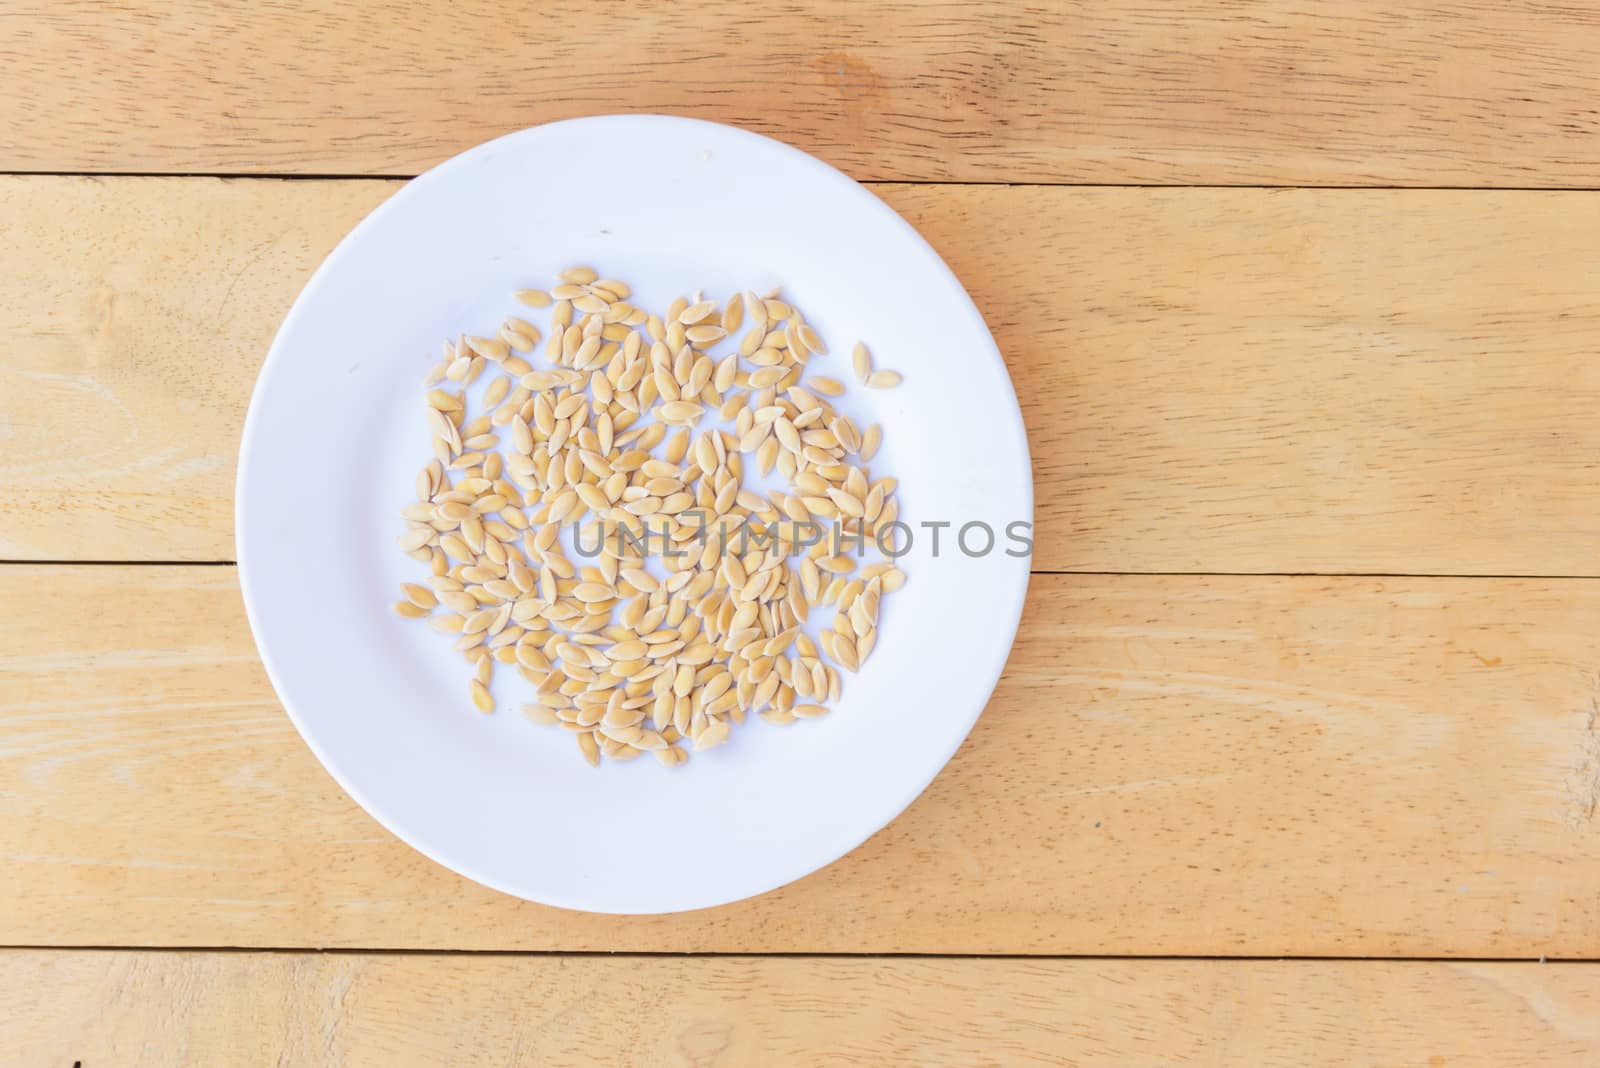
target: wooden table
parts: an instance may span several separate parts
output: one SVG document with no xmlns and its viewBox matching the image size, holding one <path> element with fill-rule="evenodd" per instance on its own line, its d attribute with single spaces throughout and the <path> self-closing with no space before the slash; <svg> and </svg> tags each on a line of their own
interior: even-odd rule
<svg viewBox="0 0 1600 1068">
<path fill-rule="evenodd" d="M 9 1065 L 507 1063 L 731 1064 L 1600 1064 L 1600 948 L 1600 63 L 1600 13 L 1585 4 L 1473 0 L 1410 9 L 1387 0 L 1062 4 L 821 0 L 805 5 L 337 0 L 111 4 L 0 0 L 0 442 L 0 1028 L 0 1060 Z M 403 178 L 491 135 L 547 120 L 626 109 L 726 120 L 787 139 L 868 182 L 927 236 L 974 294 L 1009 361 L 1031 433 L 1038 505 L 1036 572 L 1019 641 L 994 699 L 966 746 L 910 811 L 847 858 L 777 893 L 701 914 L 623 919 L 563 912 L 500 896 L 434 866 L 378 828 L 323 773 L 278 706 L 252 649 L 231 564 L 233 462 L 246 400 L 270 336 L 315 263 Z"/>
</svg>

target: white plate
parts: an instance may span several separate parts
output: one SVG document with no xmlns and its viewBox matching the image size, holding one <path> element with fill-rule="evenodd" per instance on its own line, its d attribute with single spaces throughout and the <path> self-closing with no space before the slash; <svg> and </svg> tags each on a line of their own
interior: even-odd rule
<svg viewBox="0 0 1600 1068">
<path fill-rule="evenodd" d="M 411 182 L 358 226 L 317 271 L 281 326 L 256 386 L 243 435 L 237 491 L 238 558 L 248 615 L 273 685 L 307 743 L 344 789 L 384 826 L 430 858 L 492 888 L 542 903 L 600 912 L 655 913 L 715 906 L 787 884 L 847 853 L 905 809 L 953 754 L 989 698 L 1014 636 L 1028 577 L 1028 559 L 1007 554 L 1006 525 L 1031 521 L 1031 476 L 1022 421 L 1004 364 L 977 310 L 949 269 L 908 224 L 866 190 L 825 164 L 778 142 L 722 125 L 658 116 L 609 116 L 525 130 L 470 150 Z M 392 614 L 398 583 L 427 573 L 394 546 L 417 470 L 428 457 L 419 381 L 446 336 L 491 330 L 515 305 L 513 289 L 552 284 L 554 271 L 578 261 L 633 284 L 640 305 L 660 310 L 677 294 L 703 287 L 709 296 L 782 283 L 833 350 L 809 369 L 849 380 L 850 344 L 865 338 L 882 367 L 902 370 L 906 383 L 891 391 L 851 390 L 843 409 L 886 430 L 872 473 L 899 477 L 902 518 L 914 527 L 906 588 L 885 600 L 877 650 L 828 718 L 777 728 L 752 717 L 724 746 L 671 771 L 648 759 L 589 769 L 564 731 L 532 725 L 514 710 L 532 691 L 509 670 L 496 676 L 497 715 L 478 714 L 466 698 L 467 665 L 438 632 Z M 999 534 L 994 552 L 970 559 L 950 544 L 956 527 L 987 521 Z M 950 521 L 934 559 L 924 521 Z"/>
</svg>

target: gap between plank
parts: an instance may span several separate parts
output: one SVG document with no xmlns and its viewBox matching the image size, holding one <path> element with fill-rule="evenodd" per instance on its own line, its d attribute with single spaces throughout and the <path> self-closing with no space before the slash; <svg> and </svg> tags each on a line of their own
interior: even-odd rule
<svg viewBox="0 0 1600 1068">
<path fill-rule="evenodd" d="M 614 958 L 856 960 L 890 959 L 1111 962 L 1284 962 L 1323 963 L 1364 962 L 1460 965 L 1516 963 L 1554 965 L 1600 965 L 1600 958 L 1375 956 L 1290 955 L 1102 954 L 942 953 L 898 952 L 863 953 L 786 951 L 762 952 L 692 952 L 658 951 L 460 949 L 384 947 L 365 948 L 331 947 L 169 946 L 50 944 L 4 944 L 0 951 L 56 951 L 190 954 L 367 955 L 461 957 L 530 957 Z"/>
<path fill-rule="evenodd" d="M 1084 181 L 981 181 L 946 179 L 867 178 L 854 179 L 863 185 L 908 187 L 929 186 L 962 186 L 984 188 L 1018 188 L 1202 190 L 1409 191 L 1556 192 L 1589 193 L 1600 192 L 1600 186 L 1569 186 L 1456 185 L 1360 184 L 1172 183 Z M 419 174 L 302 173 L 175 171 L 102 171 L 0 170 L 0 177 L 123 178 L 191 178 L 254 181 L 411 181 Z"/>
<path fill-rule="evenodd" d="M 1031 570 L 1030 576 L 1217 578 L 1305 578 L 1442 579 L 1556 581 L 1600 581 L 1600 574 L 1508 574 L 1403 572 L 1305 571 L 1180 571 L 1070 570 Z M 107 567 L 236 567 L 238 562 L 231 560 L 0 559 L 0 566 L 66 567 L 73 566 Z"/>
</svg>

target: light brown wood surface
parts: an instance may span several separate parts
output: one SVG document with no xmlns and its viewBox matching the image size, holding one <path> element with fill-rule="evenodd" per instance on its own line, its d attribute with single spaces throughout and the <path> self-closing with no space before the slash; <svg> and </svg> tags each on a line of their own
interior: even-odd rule
<svg viewBox="0 0 1600 1068">
<path fill-rule="evenodd" d="M 1600 965 L 1392 962 L 896 960 L 217 953 L 21 952 L 0 955 L 0 986 L 19 995 L 0 1019 L 0 1054 L 9 1064 L 118 1066 L 333 1064 L 442 1064 L 687 1066 L 796 1064 L 961 1066 L 1010 1065 L 1247 1064 L 1261 1068 L 1356 1064 L 1539 1066 L 1592 1065 L 1600 1055 Z"/>
<path fill-rule="evenodd" d="M 363 0 L 0 2 L 0 939 L 0 1064 L 112 1065 L 393 1063 L 866 1064 L 1600 1064 L 1600 964 L 1533 964 L 1600 956 L 1600 191 L 1600 10 L 1539 0 L 1412 5 L 1294 0 L 1033 4 L 823 0 L 794 5 Z M 538 122 L 610 111 L 663 111 L 736 123 L 811 150 L 872 187 L 929 238 L 973 294 L 1005 353 L 1027 420 L 1038 502 L 1034 586 L 1007 672 L 971 739 L 905 814 L 839 863 L 764 897 L 692 915 L 619 919 L 545 908 L 490 892 L 423 859 L 361 812 L 319 767 L 270 691 L 246 626 L 231 565 L 234 464 L 245 406 L 271 336 L 314 266 L 397 182 L 483 139 Z"/>
<path fill-rule="evenodd" d="M 927 235 L 972 291 L 1005 352 L 1024 407 L 1036 471 L 1037 571 L 1600 575 L 1600 509 L 1591 507 L 1600 454 L 1600 197 L 1585 193 L 1384 190 L 1342 191 L 1181 190 L 882 186 L 879 191 Z M 0 469 L 0 558 L 48 560 L 230 560 L 234 461 L 248 395 L 273 332 L 313 267 L 351 226 L 395 188 L 393 182 L 0 178 L 0 230 L 8 234 L 11 262 L 0 283 L 0 417 L 10 429 Z"/>
<path fill-rule="evenodd" d="M 732 122 L 787 139 L 862 178 L 991 182 L 1573 186 L 1600 184 L 1593 99 L 1600 94 L 1600 15 L 1583 3 L 1471 0 L 1421 8 L 1375 0 L 1323 4 L 1302 0 L 1037 4 L 830 0 L 768 7 L 725 0 L 617 4 L 314 0 L 286 3 L 155 2 L 90 4 L 5 0 L 0 82 L 0 167 L 6 170 L 410 175 L 489 137 L 549 120 L 613 111 L 660 111 Z"/>
<path fill-rule="evenodd" d="M 953 762 L 903 816 L 846 859 L 773 894 L 724 908 L 678 916 L 621 918 L 546 909 L 493 893 L 431 864 L 362 814 L 315 761 L 276 703 L 253 652 L 230 567 L 0 567 L 0 782 L 0 944 L 702 951 L 1549 957 L 1600 957 L 1600 835 L 1600 732 L 1595 707 L 1600 581 L 1556 580 L 1036 576 L 1018 644 L 993 702 Z"/>
</svg>

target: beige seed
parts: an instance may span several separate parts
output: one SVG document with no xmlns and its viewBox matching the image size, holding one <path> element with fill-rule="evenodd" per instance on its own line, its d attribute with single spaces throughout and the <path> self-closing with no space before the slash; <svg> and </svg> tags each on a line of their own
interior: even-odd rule
<svg viewBox="0 0 1600 1068">
<path fill-rule="evenodd" d="M 765 327 L 758 325 L 747 332 L 741 340 L 737 350 L 737 356 L 753 359 L 761 349 L 766 336 Z M 753 362 L 763 363 L 768 361 L 762 360 Z"/>
<path fill-rule="evenodd" d="M 468 336 L 465 340 L 468 348 L 477 355 L 491 361 L 498 362 L 507 358 L 510 354 L 510 349 L 506 342 L 498 338 L 492 338 L 473 336 Z"/>
<path fill-rule="evenodd" d="M 881 444 L 882 436 L 882 430 L 880 424 L 871 424 L 863 434 L 859 454 L 863 462 L 869 461 L 875 457 Z"/>
<path fill-rule="evenodd" d="M 866 379 L 865 383 L 869 388 L 878 389 L 888 389 L 899 385 L 902 381 L 902 376 L 897 372 L 889 370 L 873 371 Z"/>
<path fill-rule="evenodd" d="M 749 384 L 752 389 L 765 389 L 774 385 L 783 379 L 788 372 L 786 367 L 764 367 L 750 374 Z"/>
<path fill-rule="evenodd" d="M 668 744 L 660 733 L 653 731 L 641 729 L 631 744 L 636 750 L 651 752 L 661 752 L 667 749 Z"/>
<path fill-rule="evenodd" d="M 593 268 L 586 266 L 573 266 L 559 272 L 557 277 L 563 282 L 572 285 L 587 285 L 598 280 L 598 274 Z"/>
<path fill-rule="evenodd" d="M 681 401 L 674 401 L 662 405 L 657 409 L 659 417 L 664 421 L 674 423 L 692 423 L 698 420 L 704 409 L 698 404 Z"/>
<path fill-rule="evenodd" d="M 398 544 L 403 551 L 409 552 L 417 550 L 429 544 L 436 537 L 435 532 L 426 527 L 417 527 L 409 530 L 398 539 Z"/>
<path fill-rule="evenodd" d="M 852 349 L 852 368 L 858 380 L 865 384 L 872 373 L 872 364 L 870 352 L 864 343 L 857 342 Z"/>
<path fill-rule="evenodd" d="M 783 343 L 795 360 L 804 363 L 809 357 L 810 353 L 800 333 L 800 324 L 797 318 L 791 318 L 784 326 L 782 332 Z"/>
<path fill-rule="evenodd" d="M 556 726 L 560 721 L 556 709 L 548 707 L 542 704 L 526 704 L 520 707 L 522 714 L 532 722 L 541 726 Z"/>
<path fill-rule="evenodd" d="M 756 455 L 758 468 L 763 475 L 769 474 L 778 460 L 781 443 L 777 438 L 773 437 L 766 440 L 758 449 Z M 792 453 L 782 453 L 785 458 L 792 458 Z"/>
<path fill-rule="evenodd" d="M 731 334 L 740 328 L 744 319 L 745 299 L 742 293 L 735 293 L 728 301 L 721 318 L 721 325 L 726 334 Z"/>
<path fill-rule="evenodd" d="M 805 347 L 815 354 L 826 355 L 829 350 L 812 327 L 808 324 L 801 324 L 798 329 L 799 336 Z"/>
<path fill-rule="evenodd" d="M 410 603 L 424 610 L 430 610 L 438 604 L 438 600 L 434 591 L 425 586 L 412 583 L 403 583 L 401 589 Z"/>
<path fill-rule="evenodd" d="M 841 514 L 854 518 L 861 518 L 865 513 L 864 503 L 857 497 L 850 493 L 836 488 L 828 488 L 827 493 L 828 498 L 835 504 Z"/>
<path fill-rule="evenodd" d="M 490 383 L 485 392 L 484 403 L 486 407 L 491 408 L 497 407 L 509 394 L 513 380 L 508 377 L 499 377 Z"/>
<path fill-rule="evenodd" d="M 587 370 L 595 363 L 600 352 L 603 341 L 599 336 L 591 336 L 582 339 L 572 354 L 571 361 L 573 367 L 579 370 Z"/>
<path fill-rule="evenodd" d="M 730 729 L 726 722 L 715 722 L 709 724 L 692 738 L 695 750 L 706 750 L 726 743 L 729 737 Z"/>
<path fill-rule="evenodd" d="M 711 317 L 716 308 L 716 302 L 708 300 L 703 300 L 684 308 L 676 317 L 676 321 L 685 327 L 689 327 L 698 324 Z"/>
<path fill-rule="evenodd" d="M 707 325 L 689 326 L 684 333 L 690 343 L 699 348 L 704 348 L 719 342 L 727 336 L 727 332 L 720 326 Z"/>
<path fill-rule="evenodd" d="M 774 433 L 783 446 L 793 453 L 801 453 L 804 447 L 800 439 L 799 433 L 791 422 L 787 418 L 780 417 L 773 421 L 773 429 Z"/>
<path fill-rule="evenodd" d="M 446 412 L 463 410 L 463 403 L 460 397 L 439 389 L 431 389 L 426 395 L 426 400 L 429 407 Z"/>
</svg>

